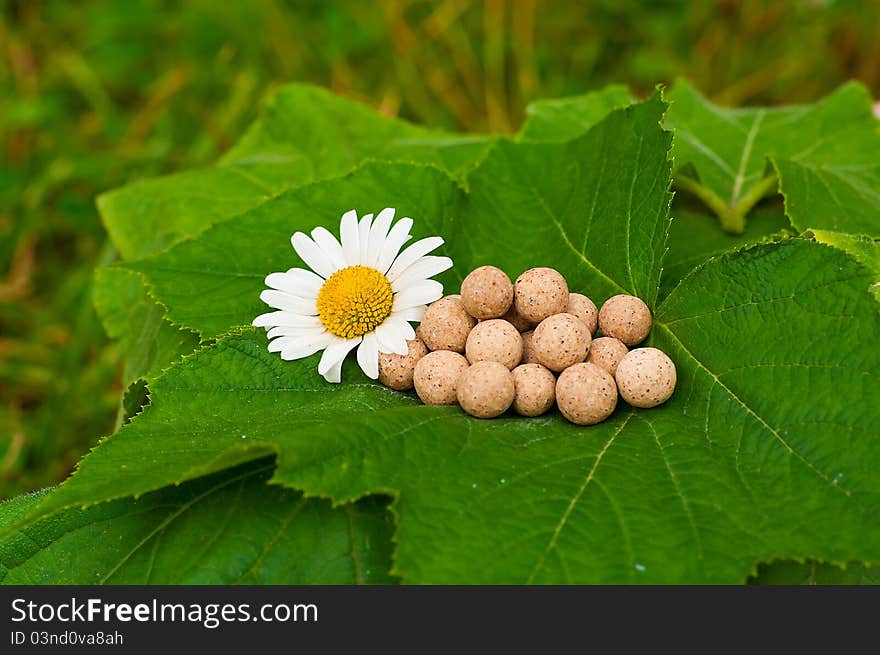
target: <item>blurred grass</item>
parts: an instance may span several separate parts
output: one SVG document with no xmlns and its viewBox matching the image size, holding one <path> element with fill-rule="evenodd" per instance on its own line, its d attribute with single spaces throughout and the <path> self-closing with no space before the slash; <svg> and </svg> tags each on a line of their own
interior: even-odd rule
<svg viewBox="0 0 880 655">
<path fill-rule="evenodd" d="M 880 83 L 880 2 L 826 0 L 665 2 L 602 1 L 574 3 L 533 0 L 336 2 L 263 0 L 232 2 L 139 0 L 79 1 L 0 0 L 0 437 L 0 498 L 60 481 L 89 447 L 112 429 L 121 390 L 119 352 L 104 336 L 90 300 L 91 270 L 114 257 L 92 203 L 96 194 L 131 180 L 208 163 L 229 146 L 254 115 L 258 100 L 285 81 L 310 81 L 372 104 L 384 113 L 452 129 L 501 132 L 516 130 L 529 99 L 581 92 L 620 81 L 642 94 L 655 84 L 684 74 L 716 100 L 730 104 L 811 101 L 850 77 L 862 80 L 877 94 Z"/>
</svg>

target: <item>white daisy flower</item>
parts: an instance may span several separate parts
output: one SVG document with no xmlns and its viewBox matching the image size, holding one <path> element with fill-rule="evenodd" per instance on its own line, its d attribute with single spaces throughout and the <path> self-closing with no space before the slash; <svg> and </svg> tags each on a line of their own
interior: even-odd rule
<svg viewBox="0 0 880 655">
<path fill-rule="evenodd" d="M 438 236 L 419 240 L 400 252 L 404 244 L 411 239 L 412 218 L 402 218 L 391 227 L 396 209 L 386 207 L 374 219 L 371 213 L 358 220 L 356 210 L 347 211 L 341 218 L 339 242 L 326 228 L 316 227 L 310 237 L 300 231 L 291 237 L 294 250 L 312 270 L 297 268 L 268 275 L 265 281 L 270 289 L 262 291 L 260 299 L 276 310 L 254 318 L 253 325 L 268 328 L 269 352 L 279 352 L 284 360 L 301 359 L 323 350 L 317 371 L 329 382 L 340 383 L 342 363 L 349 352 L 357 347 L 357 361 L 368 378 L 378 378 L 378 353 L 408 354 L 407 340 L 416 338 L 410 322 L 420 322 L 427 305 L 443 296 L 443 284 L 430 278 L 452 267 L 451 258 L 428 255 L 445 242 Z"/>
</svg>

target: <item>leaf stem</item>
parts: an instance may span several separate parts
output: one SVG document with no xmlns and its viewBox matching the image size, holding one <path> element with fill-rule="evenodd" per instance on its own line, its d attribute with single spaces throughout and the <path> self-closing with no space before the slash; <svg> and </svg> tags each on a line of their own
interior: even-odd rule
<svg viewBox="0 0 880 655">
<path fill-rule="evenodd" d="M 760 200 L 776 189 L 777 177 L 774 173 L 762 179 L 755 185 L 733 205 L 728 204 L 709 188 L 693 179 L 685 176 L 677 176 L 673 182 L 676 188 L 694 195 L 716 214 L 723 230 L 731 234 L 742 234 L 745 229 L 747 214 Z"/>
<path fill-rule="evenodd" d="M 742 196 L 736 204 L 735 209 L 744 216 L 761 200 L 775 191 L 777 187 L 777 176 L 775 172 L 765 177 L 750 189 L 747 193 Z"/>
</svg>

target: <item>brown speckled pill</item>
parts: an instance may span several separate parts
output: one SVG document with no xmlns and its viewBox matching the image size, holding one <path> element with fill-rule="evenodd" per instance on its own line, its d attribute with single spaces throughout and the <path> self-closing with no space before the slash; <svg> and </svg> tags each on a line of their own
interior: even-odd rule
<svg viewBox="0 0 880 655">
<path fill-rule="evenodd" d="M 572 365 L 585 360 L 591 343 L 591 337 L 587 326 L 572 314 L 560 313 L 546 318 L 535 328 L 531 341 L 530 348 L 538 362 L 554 372 L 560 372 Z"/>
<path fill-rule="evenodd" d="M 620 340 L 613 337 L 601 337 L 593 340 L 586 361 L 600 366 L 613 376 L 616 372 L 619 363 L 628 352 L 628 348 Z"/>
<path fill-rule="evenodd" d="M 520 333 L 507 321 L 500 319 L 491 319 L 479 323 L 471 331 L 467 338 L 465 351 L 468 361 L 472 364 L 482 361 L 494 361 L 512 369 L 520 363 L 522 356 L 522 339 Z"/>
<path fill-rule="evenodd" d="M 468 335 L 476 323 L 475 319 L 466 312 L 461 301 L 461 297 L 457 295 L 449 295 L 434 302 L 426 309 L 417 333 L 427 347 L 431 350 L 448 350 L 463 353 Z"/>
<path fill-rule="evenodd" d="M 528 331 L 521 334 L 522 342 L 522 355 L 521 362 L 522 364 L 535 363 L 539 363 L 531 346 L 534 333 L 533 329 L 532 331 Z"/>
<path fill-rule="evenodd" d="M 420 339 L 407 340 L 408 351 L 407 355 L 379 353 L 378 365 L 379 369 L 379 382 L 393 390 L 404 391 L 413 389 L 413 374 L 417 362 L 429 352 L 427 348 Z"/>
<path fill-rule="evenodd" d="M 598 318 L 598 325 L 604 336 L 614 337 L 630 347 L 638 344 L 646 338 L 651 329 L 652 323 L 652 318 L 650 310 L 642 300 L 633 296 L 621 294 L 609 298 L 601 307 Z"/>
<path fill-rule="evenodd" d="M 574 293 L 570 293 L 568 306 L 565 311 L 575 316 L 588 326 L 591 335 L 596 334 L 598 323 L 598 309 L 591 299 L 582 294 Z"/>
<path fill-rule="evenodd" d="M 522 333 L 534 329 L 535 324 L 521 316 L 516 310 L 515 306 L 512 304 L 510 308 L 501 318 L 512 324 L 516 329 Z"/>
<path fill-rule="evenodd" d="M 457 395 L 458 401 L 464 411 L 477 418 L 493 418 L 505 412 L 511 405 L 515 396 L 514 378 L 509 369 L 501 364 L 491 361 L 481 361 L 472 365 L 462 374 L 458 384 Z"/>
<path fill-rule="evenodd" d="M 514 287 L 514 304 L 518 313 L 527 320 L 537 323 L 549 316 L 564 312 L 569 303 L 569 293 L 566 281 L 558 271 L 550 268 L 539 267 L 527 270 L 517 278 Z"/>
<path fill-rule="evenodd" d="M 515 387 L 515 395 L 512 405 L 514 411 L 523 416 L 532 417 L 544 414 L 551 408 L 555 400 L 555 392 L 556 378 L 548 369 L 539 364 L 532 363 L 518 366 L 512 371 Z"/>
<path fill-rule="evenodd" d="M 616 407 L 618 394 L 614 378 L 599 366 L 587 363 L 579 363 L 568 368 L 559 376 L 556 386 L 556 400 L 562 414 L 570 421 L 579 425 L 591 425 L 601 422 L 610 416 Z"/>
<path fill-rule="evenodd" d="M 513 285 L 507 275 L 501 270 L 493 266 L 482 266 L 469 273 L 462 282 L 461 289 L 461 300 L 466 311 L 473 317 L 479 319 L 489 319 L 501 317 L 507 312 L 513 302 Z"/>
<path fill-rule="evenodd" d="M 452 405 L 457 403 L 456 395 L 458 382 L 461 375 L 468 367 L 468 361 L 461 355 L 452 351 L 439 350 L 429 353 L 420 359 L 415 366 L 413 377 L 414 386 L 417 394 L 425 405 Z"/>
<path fill-rule="evenodd" d="M 615 376 L 621 397 L 630 405 L 640 408 L 650 408 L 661 404 L 670 398 L 676 385 L 676 370 L 674 364 L 666 354 L 655 348 L 646 347 L 632 350 L 623 358 L 618 366 Z"/>
</svg>

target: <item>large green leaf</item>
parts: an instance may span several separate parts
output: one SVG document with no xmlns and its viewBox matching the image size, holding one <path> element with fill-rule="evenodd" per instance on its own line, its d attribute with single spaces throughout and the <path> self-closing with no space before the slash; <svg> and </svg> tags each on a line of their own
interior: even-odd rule
<svg viewBox="0 0 880 655">
<path fill-rule="evenodd" d="M 344 584 L 393 582 L 387 573 L 390 567 L 390 517 L 380 499 L 374 498 L 333 510 L 327 501 L 307 500 L 296 492 L 265 484 L 274 465 L 269 458 L 212 476 L 145 495 L 138 500 L 124 499 L 83 510 L 72 509 L 39 522 L 0 542 L 0 581 L 4 584 Z M 0 505 L 0 528 L 18 520 L 46 494 L 40 492 Z"/>
<path fill-rule="evenodd" d="M 729 234 L 719 229 L 713 217 L 684 206 L 676 200 L 671 209 L 672 218 L 667 241 L 667 251 L 664 257 L 660 294 L 663 298 L 692 270 L 707 260 L 734 250 L 791 234 L 791 228 L 781 208 L 758 208 L 752 214 L 743 234 Z"/>
<path fill-rule="evenodd" d="M 117 267 L 106 267 L 96 271 L 94 281 L 94 302 L 108 335 L 118 341 L 122 349 L 126 364 L 123 380 L 127 383 L 160 371 L 182 355 L 192 352 L 198 345 L 198 336 L 187 330 L 182 330 L 171 324 L 164 318 L 165 310 L 148 296 L 142 275 L 136 272 Z"/>
<path fill-rule="evenodd" d="M 610 420 L 593 428 L 578 428 L 553 415 L 538 419 L 474 420 L 454 408 L 424 407 L 411 395 L 393 393 L 363 378 L 352 363 L 344 371 L 345 384 L 328 386 L 315 372 L 315 358 L 291 364 L 267 353 L 257 330 L 231 336 L 178 365 L 154 383 L 152 406 L 83 461 L 78 473 L 37 507 L 36 516 L 91 501 L 148 491 L 275 451 L 279 457 L 273 481 L 345 502 L 377 491 L 397 496 L 396 571 L 412 582 L 743 582 L 757 561 L 811 556 L 835 562 L 880 560 L 880 482 L 875 474 L 880 451 L 875 432 L 880 352 L 864 347 L 880 328 L 880 317 L 864 286 L 871 274 L 840 252 L 805 240 L 787 240 L 712 260 L 677 287 L 659 308 L 652 342 L 670 353 L 679 370 L 679 387 L 671 402 L 651 412 L 620 407 Z"/>
<path fill-rule="evenodd" d="M 135 183 L 102 195 L 98 202 L 105 225 L 124 259 L 132 259 L 156 252 L 186 237 L 199 233 L 207 227 L 267 202 L 285 190 L 315 181 L 345 174 L 365 160 L 378 159 L 435 164 L 453 173 L 460 173 L 473 166 L 492 145 L 489 137 L 451 134 L 414 125 L 403 120 L 386 118 L 366 106 L 342 98 L 322 89 L 306 85 L 290 85 L 281 88 L 264 105 L 258 119 L 238 144 L 215 166 Z"/>
<path fill-rule="evenodd" d="M 874 281 L 870 287 L 872 293 L 880 302 L 880 239 L 863 236 L 852 235 L 820 230 L 809 230 L 808 235 L 817 241 L 834 247 L 848 253 L 874 273 Z"/>
<path fill-rule="evenodd" d="M 579 137 L 613 110 L 624 107 L 632 103 L 633 99 L 626 87 L 621 85 L 611 85 L 599 90 L 581 95 L 555 99 L 537 100 L 526 107 L 526 119 L 519 133 L 519 138 L 523 140 L 560 141 L 570 140 Z"/>
<path fill-rule="evenodd" d="M 392 494 L 397 517 L 395 571 L 414 582 L 743 582 L 759 561 L 811 557 L 832 562 L 880 560 L 880 482 L 876 475 L 880 445 L 873 437 L 880 394 L 880 352 L 867 346 L 880 329 L 880 315 L 866 289 L 875 276 L 845 253 L 808 240 L 790 239 L 711 259 L 681 282 L 658 307 L 651 342 L 669 352 L 679 369 L 678 391 L 664 407 L 648 411 L 620 407 L 608 422 L 591 428 L 576 428 L 555 413 L 538 419 L 474 420 L 454 408 L 424 407 L 411 395 L 391 392 L 365 379 L 349 361 L 341 385 L 328 385 L 316 374 L 316 358 L 290 363 L 266 352 L 263 333 L 249 328 L 233 333 L 174 366 L 151 385 L 151 406 L 82 461 L 77 474 L 29 511 L 26 522 L 71 507 L 145 493 L 276 452 L 275 482 L 344 503 L 374 493 Z M 467 194 L 437 170 L 396 164 L 373 164 L 346 177 L 285 194 L 276 201 L 279 208 L 301 207 L 332 226 L 343 206 L 329 214 L 332 196 L 353 201 L 358 188 L 375 184 L 416 206 L 426 203 L 461 271 L 490 261 L 514 273 L 528 266 L 552 264 L 599 302 L 623 288 L 654 300 L 658 286 L 669 198 L 668 134 L 658 127 L 665 107 L 657 98 L 614 112 L 582 137 L 566 144 L 498 143 L 469 178 Z M 186 307 L 211 287 L 223 289 L 246 277 L 256 296 L 261 275 L 290 264 L 288 211 L 274 216 L 271 204 L 210 229 L 198 238 L 138 264 L 161 299 L 188 324 L 210 334 L 251 320 L 247 284 L 215 297 L 220 319 Z M 254 230 L 264 230 L 259 277 L 237 241 L 250 239 Z M 173 279 L 185 289 L 174 296 Z"/>
<path fill-rule="evenodd" d="M 252 209 L 258 221 L 264 214 L 261 207 L 286 191 L 324 178 L 340 176 L 369 158 L 420 162 L 436 165 L 458 176 L 484 157 L 493 142 L 489 137 L 445 133 L 386 118 L 360 104 L 310 86 L 292 85 L 282 88 L 266 102 L 256 123 L 217 166 L 136 183 L 101 196 L 98 203 L 104 222 L 124 259 L 136 259 L 156 254 L 175 242 Z M 95 277 L 95 301 L 109 334 L 122 342 L 127 362 L 126 382 L 158 371 L 179 355 L 191 351 L 194 344 L 188 329 L 178 330 L 164 318 L 164 308 L 153 301 L 131 272 L 105 269 Z M 559 135 L 552 124 L 577 125 L 579 135 L 615 108 L 632 101 L 623 87 L 613 86 L 575 99 L 537 102 L 529 108 L 530 119 L 525 129 L 531 137 L 548 139 Z M 317 223 L 314 206 L 305 212 L 291 203 L 284 230 L 308 229 Z M 364 186 L 359 195 L 345 189 L 357 207 L 371 207 L 379 191 Z M 430 217 L 439 208 L 418 201 L 412 208 L 412 215 Z M 267 241 L 264 225 L 255 226 L 256 252 L 262 251 Z M 396 199 L 392 179 L 376 187 L 384 190 L 386 204 Z M 429 188 L 431 183 L 409 181 L 408 188 Z M 339 213 L 339 203 L 333 204 L 331 214 Z M 267 213 L 283 216 L 277 208 Z M 256 270 L 262 278 L 265 266 Z"/>
<path fill-rule="evenodd" d="M 387 205 L 416 220 L 415 237 L 441 233 L 446 239 L 445 252 L 456 262 L 467 262 L 467 266 L 494 263 L 513 275 L 536 265 L 551 265 L 568 271 L 571 287 L 604 297 L 629 289 L 652 303 L 657 291 L 669 199 L 669 134 L 658 129 L 664 106 L 657 94 L 647 101 L 613 113 L 582 138 L 562 143 L 522 143 L 500 140 L 468 179 L 470 193 L 465 193 L 442 170 L 409 164 L 370 163 L 343 177 L 288 191 L 269 203 L 208 230 L 201 238 L 183 243 L 150 259 L 126 264 L 146 276 L 156 298 L 169 308 L 169 318 L 208 337 L 247 323 L 265 309 L 258 296 L 268 271 L 286 270 L 297 263 L 289 245 L 290 233 L 322 224 L 337 232 L 340 212 L 352 208 L 375 212 Z M 458 265 L 442 279 L 455 286 L 468 269 Z"/>
<path fill-rule="evenodd" d="M 731 109 L 715 106 L 684 81 L 678 81 L 669 95 L 671 105 L 667 123 L 676 133 L 675 157 L 677 183 L 683 189 L 693 191 L 721 216 L 722 224 L 732 231 L 741 231 L 745 215 L 759 198 L 776 189 L 775 177 L 769 163 L 778 171 L 780 188 L 786 199 L 786 212 L 793 226 L 800 230 L 815 228 L 879 236 L 880 231 L 880 123 L 873 117 L 870 95 L 864 87 L 854 83 L 845 85 L 816 105 L 775 108 Z"/>
</svg>

